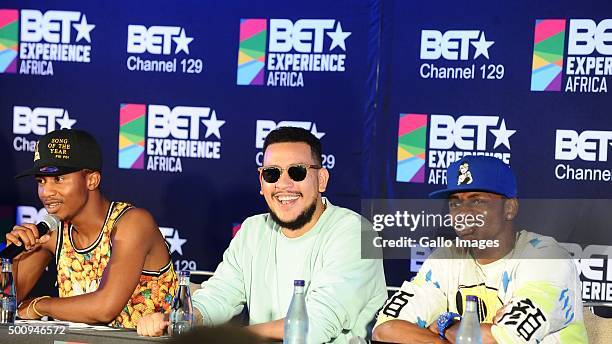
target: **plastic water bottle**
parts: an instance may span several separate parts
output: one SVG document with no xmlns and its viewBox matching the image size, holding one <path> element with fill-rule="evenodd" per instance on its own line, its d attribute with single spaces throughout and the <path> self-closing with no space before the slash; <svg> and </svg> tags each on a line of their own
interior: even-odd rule
<svg viewBox="0 0 612 344">
<path fill-rule="evenodd" d="M 12 270 L 12 264 L 10 259 L 3 258 L 1 261 L 0 284 L 0 324 L 14 324 L 17 311 L 17 305 L 14 281 Z"/>
<path fill-rule="evenodd" d="M 294 280 L 294 293 L 286 316 L 284 322 L 284 337 L 283 344 L 303 344 L 307 342 L 308 328 L 308 318 L 305 299 L 304 288 L 304 280 Z"/>
<path fill-rule="evenodd" d="M 179 271 L 179 287 L 174 297 L 169 318 L 169 334 L 172 336 L 181 334 L 188 331 L 192 328 L 194 319 L 193 318 L 193 309 L 190 291 L 190 271 Z"/>
<path fill-rule="evenodd" d="M 468 295 L 466 303 L 466 308 L 461 321 L 456 340 L 456 344 L 482 344 L 482 339 L 477 308 L 477 300 L 476 296 Z"/>
</svg>

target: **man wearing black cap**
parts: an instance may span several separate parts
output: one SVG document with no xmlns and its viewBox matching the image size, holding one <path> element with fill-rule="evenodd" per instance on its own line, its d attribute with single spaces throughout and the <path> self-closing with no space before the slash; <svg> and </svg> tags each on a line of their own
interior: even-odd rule
<svg viewBox="0 0 612 344">
<path fill-rule="evenodd" d="M 51 258 L 55 257 L 57 268 L 57 282 L 60 298 L 42 297 L 22 302 L 19 308 L 20 318 L 35 319 L 47 315 L 56 319 L 89 323 L 108 323 L 113 326 L 133 328 L 141 316 L 151 313 L 168 311 L 177 285 L 177 280 L 166 244 L 151 214 L 143 209 L 136 208 L 127 203 L 109 201 L 100 192 L 102 157 L 100 148 L 95 139 L 85 131 L 71 129 L 54 131 L 42 137 L 37 144 L 34 156 L 34 166 L 17 177 L 34 175 L 38 184 L 38 195 L 48 213 L 56 216 L 63 222 L 59 229 L 40 237 L 35 224 L 16 225 L 6 237 L 9 244 L 25 245 L 26 251 L 15 258 L 14 267 L 18 300 L 22 300 L 27 296 Z"/>
<path fill-rule="evenodd" d="M 491 246 L 464 248 L 454 247 L 438 249 L 429 256 L 413 280 L 402 285 L 401 290 L 391 297 L 380 311 L 374 331 L 374 338 L 383 341 L 406 343 L 438 343 L 455 342 L 467 295 L 477 296 L 480 325 L 483 343 L 588 343 L 583 321 L 580 282 L 576 268 L 569 256 L 554 239 L 523 230 L 516 231 L 512 223 L 518 212 L 516 179 L 510 168 L 499 159 L 481 156 L 467 156 L 450 165 L 447 171 L 448 184 L 446 189 L 429 194 L 431 198 L 447 199 L 450 215 L 471 215 L 484 220 L 472 226 L 455 226 L 458 237 L 467 242 L 490 240 Z"/>
</svg>

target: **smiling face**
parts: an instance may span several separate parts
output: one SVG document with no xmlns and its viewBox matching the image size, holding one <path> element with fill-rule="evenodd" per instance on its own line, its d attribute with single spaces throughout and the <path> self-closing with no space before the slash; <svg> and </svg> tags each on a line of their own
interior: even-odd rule
<svg viewBox="0 0 612 344">
<path fill-rule="evenodd" d="M 505 204 L 507 200 L 503 196 L 492 193 L 475 191 L 477 192 L 460 192 L 450 195 L 448 202 L 450 214 L 454 217 L 461 215 L 465 216 L 469 214 L 474 218 L 478 218 L 483 219 L 473 226 L 466 227 L 462 230 L 456 230 L 457 235 L 462 239 L 477 240 L 502 239 L 506 234 L 509 227 L 507 222 L 508 218 L 508 208 Z"/>
<path fill-rule="evenodd" d="M 38 196 L 48 213 L 56 215 L 62 220 L 71 220 L 84 206 L 87 202 L 89 196 L 89 192 L 97 188 L 99 181 L 99 172 L 87 172 L 83 170 L 63 175 L 55 176 L 36 176 L 36 180 L 38 184 Z"/>
<path fill-rule="evenodd" d="M 290 166 L 295 164 L 316 165 L 309 145 L 301 142 L 284 142 L 269 145 L 265 150 L 263 162 L 263 167 L 274 166 L 285 169 L 276 183 L 269 183 L 263 180 L 261 174 L 259 178 L 262 191 L 273 218 L 281 227 L 294 230 L 298 230 L 316 221 L 322 212 L 323 206 L 320 194 L 326 188 L 328 177 L 327 169 L 318 169 L 308 168 L 305 179 L 301 181 L 295 181 L 291 179 L 286 169 Z"/>
</svg>

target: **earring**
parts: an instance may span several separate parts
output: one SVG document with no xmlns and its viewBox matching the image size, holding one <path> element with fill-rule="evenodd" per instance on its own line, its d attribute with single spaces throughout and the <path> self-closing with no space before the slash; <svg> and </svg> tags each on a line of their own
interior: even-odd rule
<svg viewBox="0 0 612 344">
<path fill-rule="evenodd" d="M 263 195 L 263 191 L 261 190 L 259 191 L 260 195 Z"/>
</svg>

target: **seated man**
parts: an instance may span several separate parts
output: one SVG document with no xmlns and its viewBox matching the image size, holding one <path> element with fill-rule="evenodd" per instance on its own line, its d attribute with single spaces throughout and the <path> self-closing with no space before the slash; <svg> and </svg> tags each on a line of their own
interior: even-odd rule
<svg viewBox="0 0 612 344">
<path fill-rule="evenodd" d="M 333 205 L 320 194 L 326 190 L 329 174 L 321 165 L 321 144 L 315 136 L 301 128 L 284 127 L 270 132 L 265 140 L 263 164 L 259 169 L 260 193 L 264 196 L 270 213 L 252 216 L 244 221 L 240 230 L 231 242 L 213 276 L 192 295 L 198 323 L 209 326 L 222 324 L 241 312 L 244 305 L 248 306 L 251 327 L 247 328 L 261 337 L 277 340 L 282 339 L 284 334 L 283 321 L 292 297 L 294 280 L 305 280 L 306 304 L 309 322 L 308 344 L 325 342 L 346 343 L 353 337 L 367 337 L 366 327 L 386 299 L 386 288 L 382 261 L 360 259 L 361 217 L 353 211 Z M 154 336 L 161 335 L 168 321 L 159 313 L 141 319 L 137 327 L 139 334 Z"/>
<path fill-rule="evenodd" d="M 374 338 L 383 341 L 410 343 L 455 342 L 460 322 L 447 312 L 462 313 L 468 295 L 477 296 L 483 343 L 587 343 L 586 331 L 583 323 L 581 293 L 579 275 L 568 253 L 552 238 L 525 231 L 515 231 L 513 221 L 518 211 L 516 180 L 510 168 L 499 159 L 480 156 L 467 156 L 449 166 L 447 171 L 448 185 L 446 189 L 431 193 L 431 198 L 447 198 L 451 215 L 470 214 L 481 219 L 480 226 L 456 226 L 457 235 L 463 240 L 497 240 L 499 245 L 483 248 L 441 248 L 433 252 L 423 264 L 414 280 L 405 283 L 380 311 L 374 331 Z"/>
<path fill-rule="evenodd" d="M 46 315 L 62 320 L 90 323 L 106 323 L 118 327 L 134 328 L 141 315 L 168 311 L 177 285 L 177 280 L 165 241 L 150 213 L 126 203 L 109 201 L 100 192 L 102 157 L 100 147 L 91 135 L 82 130 L 56 130 L 40 138 L 34 156 L 34 167 L 18 176 L 34 175 L 38 183 L 38 195 L 46 210 L 60 219 L 62 223 L 59 229 L 39 237 L 37 227 L 31 223 L 17 226 L 5 236 L 9 244 L 25 245 L 26 250 L 14 259 L 14 270 L 18 301 L 24 300 L 54 255 L 57 266 L 57 282 L 60 298 L 45 297 L 24 301 L 19 308 L 19 317 L 27 319 L 36 319 Z"/>
</svg>

